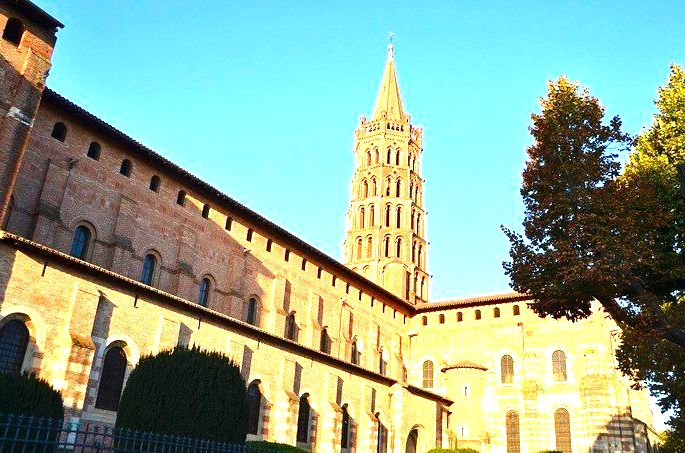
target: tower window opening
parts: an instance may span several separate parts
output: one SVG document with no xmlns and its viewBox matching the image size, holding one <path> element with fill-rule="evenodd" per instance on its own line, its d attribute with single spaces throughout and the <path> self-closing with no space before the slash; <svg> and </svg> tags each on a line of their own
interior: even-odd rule
<svg viewBox="0 0 685 453">
<path fill-rule="evenodd" d="M 249 242 L 251 242 L 253 237 L 253 231 L 252 229 L 248 229 L 246 235 L 246 240 Z"/>
<path fill-rule="evenodd" d="M 284 261 L 289 262 L 290 252 L 290 250 L 289 249 L 285 249 L 284 254 Z"/>
<path fill-rule="evenodd" d="M 395 165 L 399 166 L 400 164 L 400 152 L 398 149 L 396 153 Z"/>
<path fill-rule="evenodd" d="M 390 177 L 389 176 L 386 180 L 386 184 L 385 193 L 386 196 L 390 196 L 391 193 L 392 181 Z"/>
<path fill-rule="evenodd" d="M 367 150 L 366 159 L 366 165 L 369 166 L 371 165 L 371 151 L 369 150 Z"/>
<path fill-rule="evenodd" d="M 65 124 L 61 122 L 58 122 L 54 124 L 53 129 L 51 135 L 51 137 L 61 142 L 64 142 L 66 138 L 67 132 L 67 128 Z"/>
<path fill-rule="evenodd" d="M 379 162 L 379 150 L 376 148 L 374 151 L 374 164 L 378 164 Z"/>
<path fill-rule="evenodd" d="M 390 246 L 389 241 L 390 243 L 390 239 L 389 237 L 385 237 L 384 240 L 384 257 L 389 257 L 390 251 Z"/>
<path fill-rule="evenodd" d="M 401 259 L 402 257 L 402 239 L 400 238 L 398 238 L 396 242 L 396 251 L 395 255 L 396 257 Z"/>
<path fill-rule="evenodd" d="M 303 258 L 302 261 L 301 265 L 301 269 L 302 271 L 306 271 L 307 262 L 306 258 Z"/>
<path fill-rule="evenodd" d="M 377 183 L 375 178 L 372 178 L 371 183 L 371 192 L 372 196 L 376 196 L 377 194 Z"/>
<path fill-rule="evenodd" d="M 209 217 L 210 212 L 211 208 L 209 204 L 204 204 L 202 211 L 202 217 L 206 219 Z"/>
<path fill-rule="evenodd" d="M 358 223 L 359 228 L 364 228 L 365 226 L 365 210 L 362 206 L 359 211 L 359 225 Z"/>
<path fill-rule="evenodd" d="M 225 230 L 230 231 L 231 231 L 232 225 L 232 219 L 231 217 L 227 217 L 225 223 Z"/>
<path fill-rule="evenodd" d="M 7 41 L 15 45 L 15 46 L 19 46 L 21 42 L 25 29 L 22 21 L 17 18 L 9 18 L 3 31 L 2 38 Z"/>
<path fill-rule="evenodd" d="M 391 148 L 389 148 L 387 149 L 386 162 L 388 165 L 391 164 Z"/>
<path fill-rule="evenodd" d="M 369 193 L 369 186 L 367 180 L 363 180 L 362 185 L 362 197 L 368 197 Z"/>
<path fill-rule="evenodd" d="M 88 157 L 96 161 L 100 159 L 101 151 L 101 145 L 97 142 L 91 142 L 88 149 L 87 153 L 87 157 Z"/>
<path fill-rule="evenodd" d="M 518 305 L 514 305 L 513 308 L 513 315 L 516 316 L 520 315 L 520 309 Z"/>
<path fill-rule="evenodd" d="M 127 177 L 130 177 L 132 170 L 132 164 L 130 160 L 128 159 L 124 159 L 121 164 L 119 173 Z"/>
<path fill-rule="evenodd" d="M 400 197 L 401 195 L 401 179 L 398 179 L 396 182 L 396 197 Z"/>
<path fill-rule="evenodd" d="M 390 205 L 386 205 L 385 210 L 385 226 L 388 227 L 390 226 L 390 213 L 391 209 Z"/>
<path fill-rule="evenodd" d="M 500 308 L 496 307 L 493 310 L 493 314 L 494 318 L 499 318 L 501 313 L 500 312 Z"/>
<path fill-rule="evenodd" d="M 371 205 L 369 208 L 369 222 L 368 222 L 370 227 L 374 227 L 375 225 L 375 209 L 374 205 Z"/>
<path fill-rule="evenodd" d="M 444 314 L 440 314 L 439 317 L 439 322 L 440 324 L 444 324 L 445 322 L 445 316 Z"/>
<path fill-rule="evenodd" d="M 475 318 L 476 320 L 480 320 L 482 315 L 481 314 L 481 309 L 480 311 L 479 309 L 475 311 Z"/>
<path fill-rule="evenodd" d="M 463 314 L 460 310 L 458 313 L 457 311 L 457 322 L 462 322 L 463 320 Z"/>
<path fill-rule="evenodd" d="M 267 252 L 271 252 L 272 248 L 272 240 L 270 239 L 268 239 L 266 245 L 266 250 Z"/>
<path fill-rule="evenodd" d="M 177 197 L 176 203 L 179 205 L 184 206 L 185 204 L 186 196 L 186 192 L 182 190 L 179 190 Z M 231 228 L 226 228 L 229 229 Z"/>
<path fill-rule="evenodd" d="M 149 189 L 154 192 L 158 192 L 160 188 L 161 182 L 161 180 L 159 176 L 155 175 L 153 175 L 150 180 Z"/>
<path fill-rule="evenodd" d="M 402 220 L 401 222 L 402 216 L 402 210 L 401 206 L 398 206 L 396 210 L 396 226 L 397 228 L 401 228 Z"/>
<path fill-rule="evenodd" d="M 366 254 L 367 258 L 371 258 L 373 255 L 373 239 L 372 237 L 368 237 L 367 240 L 367 252 Z"/>
<path fill-rule="evenodd" d="M 362 240 L 363 239 L 359 238 L 357 240 L 357 246 L 356 257 L 357 259 L 361 259 L 362 257 Z"/>
</svg>

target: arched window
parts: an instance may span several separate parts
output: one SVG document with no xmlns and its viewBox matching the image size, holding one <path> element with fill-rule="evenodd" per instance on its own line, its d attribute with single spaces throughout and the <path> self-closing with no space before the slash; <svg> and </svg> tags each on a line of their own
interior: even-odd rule
<svg viewBox="0 0 685 453">
<path fill-rule="evenodd" d="M 386 196 L 390 196 L 391 192 L 392 182 L 392 180 L 389 176 L 386 180 L 386 184 L 385 193 Z"/>
<path fill-rule="evenodd" d="M 341 448 L 345 449 L 349 448 L 350 442 L 349 443 L 350 431 L 350 418 L 348 410 L 348 405 L 344 404 L 342 407 L 341 437 Z"/>
<path fill-rule="evenodd" d="M 369 210 L 369 222 L 368 222 L 370 227 L 374 227 L 375 225 L 375 209 L 374 205 L 370 205 Z"/>
<path fill-rule="evenodd" d="M 427 326 L 428 325 L 428 321 L 427 316 L 422 316 L 422 324 L 423 326 Z"/>
<path fill-rule="evenodd" d="M 387 367 L 388 365 L 387 360 L 384 354 L 385 351 L 381 348 L 379 351 L 379 374 L 386 376 L 387 374 Z"/>
<path fill-rule="evenodd" d="M 258 304 L 257 299 L 253 297 L 249 299 L 247 310 L 246 322 L 257 327 L 258 323 Z"/>
<path fill-rule="evenodd" d="M 148 285 L 152 285 L 157 263 L 156 257 L 152 254 L 147 254 L 144 259 L 142 271 L 141 276 L 141 282 Z"/>
<path fill-rule="evenodd" d="M 412 254 L 411 259 L 412 257 L 412 262 L 415 263 L 416 261 L 416 249 L 417 245 L 416 242 L 414 242 L 412 248 Z"/>
<path fill-rule="evenodd" d="M 185 205 L 186 193 L 185 191 L 181 190 L 178 193 L 176 203 L 179 205 L 183 206 Z M 230 228 L 226 228 L 229 230 L 230 230 Z M 228 223 L 228 218 L 227 221 Z"/>
<path fill-rule="evenodd" d="M 419 245 L 418 248 L 417 263 L 420 268 L 424 267 L 423 266 L 423 249 L 422 245 Z"/>
<path fill-rule="evenodd" d="M 475 318 L 476 320 L 480 320 L 482 316 L 481 312 L 482 311 L 478 309 L 476 310 L 475 311 Z"/>
<path fill-rule="evenodd" d="M 400 165 L 400 151 L 399 148 L 396 152 L 395 165 Z"/>
<path fill-rule="evenodd" d="M 514 305 L 513 308 L 513 315 L 516 316 L 520 315 L 520 309 L 518 305 Z"/>
<path fill-rule="evenodd" d="M 247 433 L 249 434 L 258 435 L 259 422 L 262 402 L 262 395 L 259 386 L 259 381 L 254 381 L 248 386 L 246 394 L 247 416 Z"/>
<path fill-rule="evenodd" d="M 204 204 L 203 206 L 202 213 L 202 217 L 206 219 L 207 217 L 208 219 L 211 210 L 211 206 L 208 204 Z"/>
<path fill-rule="evenodd" d="M 79 259 L 84 260 L 86 259 L 91 239 L 91 233 L 89 229 L 85 226 L 81 225 L 76 228 L 74 234 L 70 254 L 72 256 Z"/>
<path fill-rule="evenodd" d="M 371 183 L 371 194 L 372 196 L 376 196 L 377 194 L 377 183 L 375 178 L 372 178 Z"/>
<path fill-rule="evenodd" d="M 52 137 L 61 142 L 64 142 L 66 138 L 67 132 L 67 128 L 65 124 L 61 122 L 58 122 L 54 124 L 53 129 L 51 135 Z"/>
<path fill-rule="evenodd" d="M 29 332 L 24 322 L 17 319 L 13 319 L 4 324 L 0 329 L 0 373 L 20 373 L 27 349 L 29 340 Z"/>
<path fill-rule="evenodd" d="M 555 411 L 554 418 L 556 445 L 556 450 L 557 450 L 563 453 L 571 453 L 572 451 L 571 437 L 570 420 L 569 412 L 565 409 L 561 408 Z"/>
<path fill-rule="evenodd" d="M 151 178 L 149 188 L 151 191 L 158 192 L 160 187 L 161 181 L 159 176 L 155 175 L 154 174 Z"/>
<path fill-rule="evenodd" d="M 420 292 L 421 297 L 425 299 L 426 297 L 424 293 L 424 291 L 426 287 L 426 282 L 425 277 L 422 277 L 420 283 Z M 443 317 L 444 319 L 444 315 L 440 315 Z M 444 320 L 443 321 L 444 323 Z"/>
<path fill-rule="evenodd" d="M 516 411 L 509 411 L 506 415 L 506 453 L 520 453 L 520 433 L 519 416 Z"/>
<path fill-rule="evenodd" d="M 324 328 L 321 333 L 320 346 L 320 351 L 326 353 L 326 354 L 330 354 L 331 350 L 331 339 L 328 333 L 326 328 Z"/>
<path fill-rule="evenodd" d="M 289 249 L 285 249 L 284 252 L 284 261 L 289 262 L 290 252 L 290 250 Z"/>
<path fill-rule="evenodd" d="M 389 257 L 390 249 L 390 238 L 386 236 L 384 239 L 384 257 Z"/>
<path fill-rule="evenodd" d="M 501 359 L 501 383 L 506 384 L 512 384 L 514 381 L 514 363 L 513 358 L 509 355 L 504 355 Z"/>
<path fill-rule="evenodd" d="M 369 189 L 368 183 L 366 179 L 364 179 L 362 183 L 362 197 L 368 197 L 369 192 L 368 188 Z"/>
<path fill-rule="evenodd" d="M 444 314 L 440 314 L 439 317 L 439 322 L 440 324 L 444 324 L 445 322 L 445 316 Z"/>
<path fill-rule="evenodd" d="M 398 206 L 396 210 L 396 226 L 397 228 L 401 228 L 402 220 L 402 210 L 401 206 Z"/>
<path fill-rule="evenodd" d="M 402 240 L 401 238 L 397 238 L 396 243 L 396 247 L 395 256 L 398 258 L 402 258 Z"/>
<path fill-rule="evenodd" d="M 298 443 L 309 443 L 309 436 L 310 414 L 310 405 L 308 401 L 308 394 L 303 394 L 300 399 L 299 404 L 297 427 L 297 433 L 296 438 Z"/>
<path fill-rule="evenodd" d="M 401 179 L 398 178 L 396 182 L 396 197 L 400 197 L 401 193 Z"/>
<path fill-rule="evenodd" d="M 463 314 L 460 310 L 458 313 L 457 311 L 457 322 L 462 322 L 463 320 Z"/>
<path fill-rule="evenodd" d="M 290 340 L 297 341 L 298 328 L 296 322 L 295 317 L 295 313 L 291 312 L 286 319 L 285 328 L 285 337 Z"/>
<path fill-rule="evenodd" d="M 210 279 L 206 277 L 201 280 L 199 288 L 198 298 L 198 302 L 201 306 L 207 307 L 211 288 L 211 284 Z"/>
<path fill-rule="evenodd" d="M 117 411 L 123 386 L 127 363 L 126 355 L 122 347 L 116 346 L 109 349 L 106 353 L 104 359 L 95 407 L 102 410 Z"/>
<path fill-rule="evenodd" d="M 374 151 L 374 164 L 378 164 L 379 162 L 379 151 L 377 147 Z"/>
<path fill-rule="evenodd" d="M 360 228 L 364 228 L 365 226 L 365 211 L 364 207 L 361 207 L 359 211 L 359 218 L 358 227 Z"/>
<path fill-rule="evenodd" d="M 351 348 L 351 363 L 356 365 L 360 365 L 361 359 L 361 352 L 359 348 L 358 342 L 359 341 L 355 338 L 352 343 Z"/>
<path fill-rule="evenodd" d="M 417 234 L 421 234 L 421 215 L 419 214 L 417 215 L 416 224 L 416 232 Z"/>
<path fill-rule="evenodd" d="M 22 21 L 17 18 L 9 18 L 3 31 L 2 38 L 7 41 L 15 45 L 15 46 L 19 46 L 21 42 L 25 29 Z"/>
<path fill-rule="evenodd" d="M 366 254 L 367 258 L 371 258 L 373 255 L 373 239 L 370 235 L 367 239 L 367 245 Z"/>
<path fill-rule="evenodd" d="M 369 166 L 371 165 L 371 151 L 369 150 L 367 150 L 366 157 L 366 165 Z"/>
<path fill-rule="evenodd" d="M 88 149 L 87 153 L 87 157 L 88 157 L 94 160 L 99 160 L 101 153 L 101 145 L 97 142 L 91 142 Z"/>
<path fill-rule="evenodd" d="M 386 205 L 385 210 L 385 226 L 388 227 L 390 226 L 390 213 L 391 209 L 390 205 Z"/>
<path fill-rule="evenodd" d="M 499 318 L 501 313 L 500 312 L 500 308 L 496 307 L 493 310 L 493 314 L 494 318 Z"/>
<path fill-rule="evenodd" d="M 426 360 L 423 364 L 423 388 L 433 388 L 434 384 L 434 365 L 432 361 Z"/>
<path fill-rule="evenodd" d="M 558 350 L 553 353 L 552 359 L 553 365 L 553 375 L 554 381 L 562 382 L 567 380 L 566 357 L 565 352 Z"/>
<path fill-rule="evenodd" d="M 246 233 L 246 240 L 249 242 L 251 242 L 253 237 L 253 231 L 252 229 L 248 229 Z"/>
<path fill-rule="evenodd" d="M 362 240 L 361 238 L 357 238 L 357 246 L 356 257 L 357 259 L 361 259 L 362 257 L 362 248 L 363 250 Z"/>
<path fill-rule="evenodd" d="M 302 261 L 301 266 L 301 270 L 306 272 L 307 262 L 306 258 L 303 258 Z"/>
<path fill-rule="evenodd" d="M 391 148 L 388 148 L 387 150 L 386 159 L 386 163 L 389 164 L 391 163 Z"/>
<path fill-rule="evenodd" d="M 121 174 L 127 177 L 130 177 L 132 169 L 132 164 L 130 160 L 126 159 L 124 159 L 121 164 L 120 169 L 120 174 Z"/>
</svg>

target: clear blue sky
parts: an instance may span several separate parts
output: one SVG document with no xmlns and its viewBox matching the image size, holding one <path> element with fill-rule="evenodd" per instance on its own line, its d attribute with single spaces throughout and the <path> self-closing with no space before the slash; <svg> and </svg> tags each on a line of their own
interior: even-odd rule
<svg viewBox="0 0 685 453">
<path fill-rule="evenodd" d="M 59 34 L 49 86 L 332 256 L 340 258 L 353 164 L 351 140 L 360 115 L 370 113 L 384 65 L 388 32 L 396 32 L 396 63 L 406 109 L 425 130 L 423 166 L 430 246 L 428 260 L 432 281 L 432 299 L 509 290 L 500 262 L 508 257 L 508 244 L 498 226 L 519 226 L 522 216 L 519 189 L 531 112 L 537 109 L 547 80 L 563 74 L 588 86 L 613 115 L 619 113 L 628 132 L 636 133 L 650 123 L 657 86 L 666 80 L 669 62 L 685 63 L 685 9 L 680 1 L 524 2 L 334 2 L 120 1 L 114 2 L 38 0 L 38 4 L 67 25 Z"/>
</svg>

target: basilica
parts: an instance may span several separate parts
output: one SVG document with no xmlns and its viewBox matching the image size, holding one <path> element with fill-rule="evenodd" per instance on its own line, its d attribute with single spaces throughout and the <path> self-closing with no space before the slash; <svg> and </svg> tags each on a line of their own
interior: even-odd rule
<svg viewBox="0 0 685 453">
<path fill-rule="evenodd" d="M 392 45 L 388 52 L 374 109 L 356 128 L 352 150 L 354 163 L 342 261 L 329 256 L 78 105 L 45 85 L 58 32 L 64 25 L 28 0 L 0 0 L 0 201 L 0 372 L 33 372 L 62 392 L 68 420 L 113 425 L 127 376 L 142 356 L 180 345 L 195 345 L 224 353 L 238 363 L 249 389 L 249 439 L 287 443 L 311 452 L 426 452 L 434 448 L 469 447 L 481 452 L 652 452 L 655 437 L 647 395 L 617 371 L 614 353 L 621 338 L 618 326 L 597 304 L 591 317 L 578 322 L 540 318 L 528 308 L 529 298 L 517 292 L 440 301 L 430 300 L 422 168 L 423 130 L 413 124 L 402 102 Z"/>
</svg>

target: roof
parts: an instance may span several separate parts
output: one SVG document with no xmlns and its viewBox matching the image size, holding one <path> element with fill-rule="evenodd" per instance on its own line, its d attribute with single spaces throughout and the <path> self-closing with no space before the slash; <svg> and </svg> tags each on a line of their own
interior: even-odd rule
<svg viewBox="0 0 685 453">
<path fill-rule="evenodd" d="M 372 121 L 384 118 L 388 120 L 399 122 L 405 121 L 406 117 L 403 107 L 395 69 L 393 47 L 391 44 L 388 48 L 388 58 L 381 82 L 377 99 L 372 117 Z"/>
<path fill-rule="evenodd" d="M 248 323 L 166 292 L 121 275 L 91 263 L 81 260 L 59 251 L 17 235 L 4 231 L 0 229 L 0 242 L 5 242 L 18 249 L 38 254 L 67 266 L 75 268 L 84 273 L 93 275 L 105 280 L 114 281 L 137 294 L 143 294 L 189 311 L 198 316 L 198 321 L 208 320 L 229 328 L 238 333 L 281 348 L 311 359 L 330 365 L 347 372 L 390 386 L 399 383 L 396 379 L 383 375 L 312 348 L 270 333 Z M 443 396 L 409 384 L 403 384 L 409 392 L 429 399 L 451 405 L 453 401 Z M 78 341 L 88 341 L 85 339 L 71 339 Z"/>
<path fill-rule="evenodd" d="M 214 201 L 236 215 L 243 217 L 251 224 L 264 232 L 274 236 L 283 244 L 304 252 L 310 261 L 315 260 L 317 264 L 333 269 L 338 277 L 354 283 L 376 298 L 380 297 L 393 302 L 407 310 L 408 314 L 413 314 L 415 310 L 414 305 L 397 296 L 352 270 L 340 262 L 299 238 L 293 234 L 262 216 L 176 164 L 89 112 L 53 90 L 45 88 L 41 102 L 48 102 L 65 112 L 88 124 L 92 128 L 125 147 L 131 152 L 137 153 L 137 157 L 143 159 L 180 178 L 206 198 Z"/>
<path fill-rule="evenodd" d="M 496 304 L 530 300 L 532 296 L 516 292 L 504 293 L 469 297 L 437 302 L 429 302 L 416 305 L 417 312 L 426 312 L 457 308 L 461 308 L 485 305 L 491 305 Z"/>
<path fill-rule="evenodd" d="M 9 4 L 19 11 L 26 15 L 30 19 L 34 21 L 38 24 L 48 29 L 55 31 L 59 28 L 63 28 L 64 24 L 59 21 L 39 7 L 32 2 L 27 0 L 8 0 Z"/>
<path fill-rule="evenodd" d="M 455 363 L 455 364 L 444 367 L 440 370 L 443 372 L 454 369 L 474 369 L 484 371 L 488 371 L 487 367 L 473 362 L 468 360 L 463 360 L 465 361 L 460 361 Z"/>
</svg>

